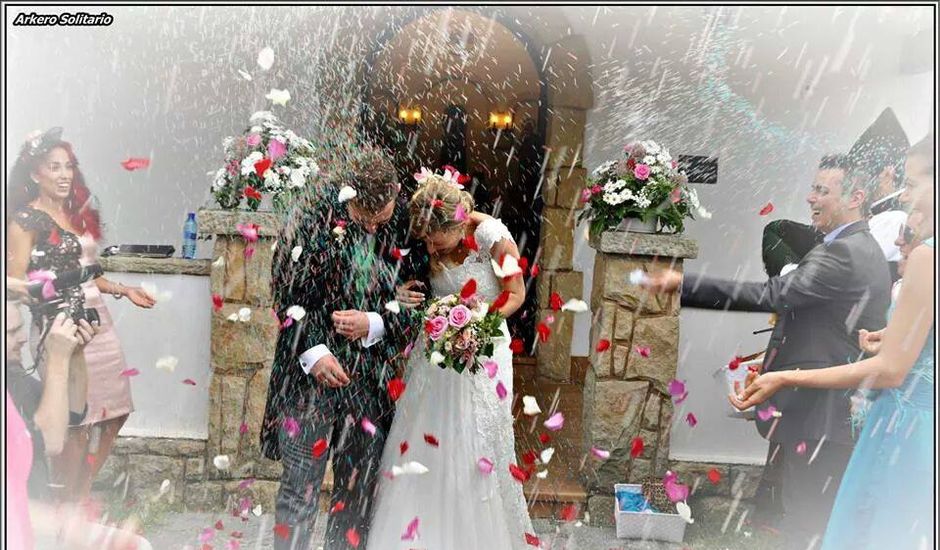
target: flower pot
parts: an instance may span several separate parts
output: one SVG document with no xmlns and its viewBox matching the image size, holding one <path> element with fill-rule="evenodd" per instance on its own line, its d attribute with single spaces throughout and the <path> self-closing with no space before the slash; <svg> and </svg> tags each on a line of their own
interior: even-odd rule
<svg viewBox="0 0 940 550">
<path fill-rule="evenodd" d="M 647 233 L 650 234 L 657 232 L 657 222 L 655 218 L 647 223 L 642 220 L 637 218 L 624 218 L 616 228 L 616 231 L 625 232 Z"/>
</svg>

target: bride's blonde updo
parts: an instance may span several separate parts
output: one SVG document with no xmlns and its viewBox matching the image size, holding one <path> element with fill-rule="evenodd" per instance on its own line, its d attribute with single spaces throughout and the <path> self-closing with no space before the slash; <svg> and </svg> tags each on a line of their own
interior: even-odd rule
<svg viewBox="0 0 940 550">
<path fill-rule="evenodd" d="M 475 207 L 475 202 L 471 194 L 458 188 L 455 184 L 436 173 L 425 177 L 410 200 L 409 211 L 411 222 L 411 233 L 416 238 L 423 238 L 432 233 L 448 232 L 467 224 L 466 220 L 459 221 L 455 219 L 458 206 L 462 207 L 468 217 Z"/>
</svg>

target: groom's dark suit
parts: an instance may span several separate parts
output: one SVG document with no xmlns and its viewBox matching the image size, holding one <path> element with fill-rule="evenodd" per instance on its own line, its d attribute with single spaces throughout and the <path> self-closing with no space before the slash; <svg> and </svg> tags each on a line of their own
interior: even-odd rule
<svg viewBox="0 0 940 550">
<path fill-rule="evenodd" d="M 423 245 L 409 238 L 407 209 L 403 198 L 398 201 L 392 219 L 371 235 L 349 219 L 346 206 L 337 202 L 337 188 L 325 183 L 316 197 L 294 210 L 277 245 L 271 276 L 278 318 L 284 319 L 289 306 L 301 305 L 307 314 L 281 331 L 277 343 L 261 435 L 262 453 L 269 458 L 282 460 L 284 467 L 276 507 L 276 521 L 290 528 L 287 539 L 283 528 L 276 530 L 276 548 L 308 548 L 327 460 L 331 458 L 335 481 L 330 505 L 345 507 L 329 516 L 325 548 L 347 548 L 347 530 L 355 529 L 364 547 L 370 521 L 374 489 L 386 436 L 394 411 L 387 392 L 387 381 L 395 375 L 394 357 L 404 349 L 412 334 L 414 314 L 404 308 L 399 315 L 387 311 L 384 306 L 395 299 L 395 286 L 406 280 L 426 278 L 427 258 Z M 384 338 L 371 345 L 336 334 L 331 317 L 332 311 L 353 310 L 379 313 L 384 323 Z M 325 346 L 351 379 L 347 387 L 333 388 L 316 383 L 313 373 L 305 374 L 299 356 L 317 346 Z M 295 246 L 303 247 L 299 258 L 294 262 L 292 252 Z M 345 222 L 345 234 L 340 238 L 334 229 Z M 376 427 L 374 435 L 363 428 L 364 421 Z M 400 260 L 394 249 L 411 251 Z"/>
<path fill-rule="evenodd" d="M 763 283 L 743 283 L 689 275 L 683 279 L 682 306 L 778 313 L 778 318 L 765 353 L 764 370 L 818 369 L 855 361 L 859 358 L 858 329 L 879 330 L 885 326 L 890 297 L 890 278 L 888 266 L 879 246 L 869 232 L 867 222 L 859 221 L 845 227 L 836 235 L 811 249 L 800 262 L 798 268 L 781 277 L 773 277 Z M 852 449 L 849 391 L 802 389 L 783 389 L 758 409 L 774 406 L 783 416 L 757 422 L 759 433 L 772 442 L 762 488 L 781 501 L 783 512 L 779 526 L 796 547 L 805 548 L 813 536 L 823 534 L 837 489 Z M 805 442 L 805 454 L 796 451 Z"/>
</svg>

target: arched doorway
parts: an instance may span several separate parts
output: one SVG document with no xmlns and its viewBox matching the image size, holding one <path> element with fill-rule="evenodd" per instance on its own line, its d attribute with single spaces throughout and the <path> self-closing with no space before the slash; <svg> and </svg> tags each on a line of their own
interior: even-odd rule
<svg viewBox="0 0 940 550">
<path fill-rule="evenodd" d="M 365 130 L 394 153 L 406 192 L 412 191 L 415 182 L 410 176 L 423 166 L 439 168 L 447 163 L 474 177 L 469 187 L 477 202 L 477 210 L 500 217 L 511 231 L 523 254 L 532 264 L 539 253 L 541 218 L 544 201 L 541 185 L 546 122 L 545 81 L 521 37 L 495 19 L 468 11 L 440 8 L 404 23 L 374 51 L 364 83 L 364 112 L 361 122 Z M 532 350 L 538 316 L 539 296 L 531 282 L 522 311 L 510 320 L 510 331 L 525 341 L 527 350 Z M 400 122 L 397 115 L 402 108 L 421 111 L 421 123 L 410 127 Z M 490 121 L 493 114 L 512 117 L 512 127 L 506 131 L 491 128 Z"/>
</svg>

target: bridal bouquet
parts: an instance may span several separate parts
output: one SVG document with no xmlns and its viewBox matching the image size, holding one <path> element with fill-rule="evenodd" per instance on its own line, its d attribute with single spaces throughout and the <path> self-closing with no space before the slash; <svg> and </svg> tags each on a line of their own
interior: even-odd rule
<svg viewBox="0 0 940 550">
<path fill-rule="evenodd" d="M 677 232 L 683 232 L 683 219 L 693 217 L 693 211 L 707 219 L 711 215 L 701 207 L 696 192 L 689 188 L 686 174 L 678 170 L 678 165 L 666 149 L 653 141 L 641 141 L 625 147 L 623 159 L 605 162 L 594 170 L 588 179 L 588 185 L 582 192 L 580 201 L 589 205 L 579 216 L 579 221 L 590 220 L 590 232 L 593 237 L 617 226 L 625 219 L 638 219 L 651 226 L 653 232 L 657 226 Z"/>
<path fill-rule="evenodd" d="M 455 294 L 442 297 L 431 303 L 427 310 L 425 319 L 426 355 L 432 365 L 437 365 L 443 368 L 451 368 L 461 374 L 467 368 L 471 374 L 478 372 L 484 357 L 492 356 L 494 348 L 494 339 L 503 336 L 501 329 L 503 318 L 496 310 L 474 293 L 466 297 L 467 292 L 463 291 L 460 295 Z"/>
<path fill-rule="evenodd" d="M 257 210 L 265 193 L 270 195 L 279 209 L 288 203 L 292 192 L 304 187 L 320 170 L 313 157 L 314 147 L 309 141 L 282 127 L 273 114 L 267 111 L 259 111 L 250 118 L 251 127 L 241 136 L 226 138 L 223 142 L 225 153 L 225 164 L 215 172 L 212 187 L 213 196 L 223 209 L 238 209 L 242 199 L 246 199 L 248 208 L 253 211 Z"/>
</svg>

